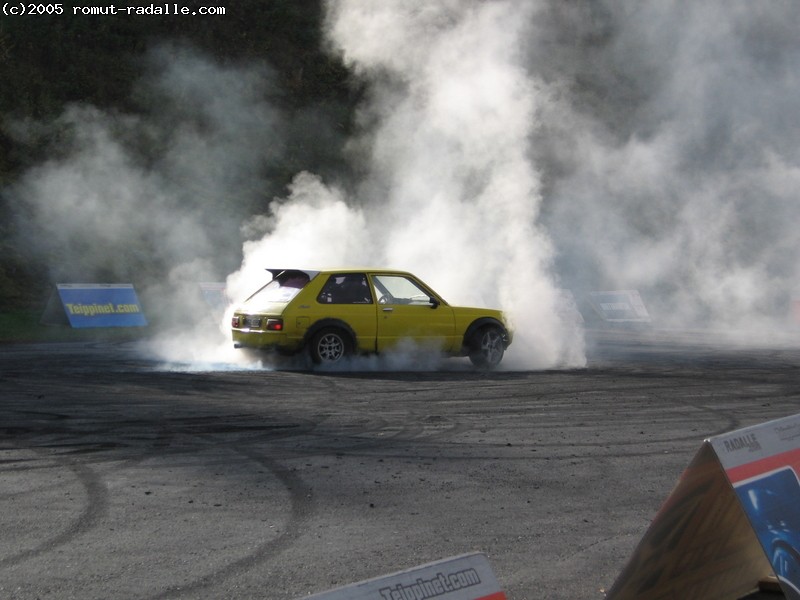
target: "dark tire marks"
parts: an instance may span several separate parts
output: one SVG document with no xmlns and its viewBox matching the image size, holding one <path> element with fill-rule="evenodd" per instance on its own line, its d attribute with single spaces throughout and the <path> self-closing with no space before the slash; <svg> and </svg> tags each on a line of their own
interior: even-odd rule
<svg viewBox="0 0 800 600">
<path fill-rule="evenodd" d="M 35 546 L 4 557 L 0 558 L 0 568 L 7 568 L 44 554 L 50 553 L 65 545 L 69 544 L 95 527 L 107 511 L 109 498 L 108 491 L 101 477 L 89 466 L 66 459 L 59 459 L 53 466 L 53 470 L 67 471 L 73 475 L 84 491 L 85 499 L 82 506 L 75 516 L 67 516 L 68 525 L 55 535 L 45 539 Z M 36 499 L 32 494 L 24 494 L 20 501 L 29 502 L 35 505 Z"/>
</svg>

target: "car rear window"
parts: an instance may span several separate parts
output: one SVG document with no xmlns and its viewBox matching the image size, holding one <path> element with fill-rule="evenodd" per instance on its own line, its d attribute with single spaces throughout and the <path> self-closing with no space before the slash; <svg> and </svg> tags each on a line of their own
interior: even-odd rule
<svg viewBox="0 0 800 600">
<path fill-rule="evenodd" d="M 245 305 L 259 305 L 267 303 L 287 303 L 293 299 L 299 292 L 310 280 L 309 275 L 301 271 L 284 271 L 246 300 Z"/>
</svg>

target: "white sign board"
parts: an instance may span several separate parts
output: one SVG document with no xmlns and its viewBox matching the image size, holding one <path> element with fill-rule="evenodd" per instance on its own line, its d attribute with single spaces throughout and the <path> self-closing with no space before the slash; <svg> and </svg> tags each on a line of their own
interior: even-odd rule
<svg viewBox="0 0 800 600">
<path fill-rule="evenodd" d="M 607 322 L 650 322 L 650 316 L 638 291 L 634 290 L 623 290 L 619 291 L 596 291 L 589 294 L 591 303 L 596 312 Z"/>
<path fill-rule="evenodd" d="M 506 596 L 499 586 L 485 555 L 478 553 L 449 558 L 381 577 L 350 585 L 305 598 L 308 600 L 506 600 Z"/>
</svg>

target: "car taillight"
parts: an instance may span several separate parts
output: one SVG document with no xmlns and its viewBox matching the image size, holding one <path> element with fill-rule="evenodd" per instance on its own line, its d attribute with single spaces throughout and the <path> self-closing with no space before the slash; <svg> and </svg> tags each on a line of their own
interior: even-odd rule
<svg viewBox="0 0 800 600">
<path fill-rule="evenodd" d="M 267 330 L 277 331 L 281 331 L 283 328 L 283 323 L 282 319 L 268 319 L 266 325 Z"/>
<path fill-rule="evenodd" d="M 232 317 L 231 323 L 232 327 L 237 328 L 239 328 L 241 324 L 241 317 L 237 315 L 237 316 Z"/>
</svg>

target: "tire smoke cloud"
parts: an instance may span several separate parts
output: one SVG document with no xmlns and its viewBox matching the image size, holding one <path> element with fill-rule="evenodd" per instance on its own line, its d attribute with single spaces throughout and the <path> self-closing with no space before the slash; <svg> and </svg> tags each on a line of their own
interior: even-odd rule
<svg viewBox="0 0 800 600">
<path fill-rule="evenodd" d="M 542 91 L 520 63 L 531 16 L 530 4 L 515 2 L 415 2 L 367 4 L 356 2 L 337 2 L 328 4 L 327 31 L 332 51 L 339 53 L 349 67 L 369 83 L 369 100 L 361 109 L 362 134 L 350 142 L 350 152 L 365 174 L 349 198 L 308 173 L 297 176 L 288 199 L 273 203 L 269 234 L 245 247 L 243 269 L 228 279 L 229 289 L 244 294 L 241 282 L 251 281 L 265 265 L 298 264 L 327 267 L 347 265 L 384 266 L 412 271 L 427 281 L 454 304 L 502 307 L 510 318 L 516 337 L 505 363 L 518 368 L 585 365 L 582 333 L 574 321 L 559 314 L 560 293 L 552 271 L 553 247 L 548 235 L 537 223 L 541 203 L 540 176 L 529 157 L 529 137 L 538 124 L 537 108 Z"/>
<path fill-rule="evenodd" d="M 17 139 L 47 137 L 56 141 L 51 157 L 4 191 L 16 203 L 19 236 L 53 259 L 53 279 L 93 277 L 135 282 L 176 320 L 196 307 L 177 291 L 185 284 L 226 278 L 231 299 L 238 301 L 265 283 L 267 267 L 386 266 L 415 272 L 452 303 L 502 307 L 510 315 L 517 335 L 504 363 L 514 368 L 580 367 L 586 363 L 582 330 L 562 309 L 561 289 L 570 289 L 579 301 L 591 290 L 639 289 L 657 327 L 772 333 L 786 330 L 790 303 L 798 294 L 800 147 L 799 9 L 789 0 L 755 4 L 741 0 L 713 0 L 692 4 L 657 1 L 455 0 L 364 3 L 345 0 L 326 4 L 325 28 L 328 50 L 341 58 L 367 91 L 357 114 L 358 132 L 346 143 L 346 157 L 359 177 L 326 180 L 311 161 L 301 161 L 286 194 L 264 168 L 292 148 L 292 129 L 317 130 L 318 145 L 331 143 L 323 115 L 313 115 L 306 125 L 294 122 L 269 101 L 275 84 L 267 67 L 224 67 L 186 48 L 169 46 L 150 52 L 150 72 L 136 91 L 137 101 L 152 109 L 135 117 L 77 104 L 66 108 L 57 122 L 4 124 Z M 224 344 L 225 323 L 177 335 L 167 329 L 173 351 Z"/>
<path fill-rule="evenodd" d="M 26 172 L 4 192 L 16 204 L 15 225 L 18 243 L 48 264 L 52 282 L 133 282 L 142 298 L 149 321 L 160 332 L 154 349 L 161 355 L 186 361 L 233 361 L 236 355 L 224 339 L 198 288 L 199 282 L 218 281 L 238 265 L 241 245 L 240 227 L 270 186 L 266 167 L 283 158 L 289 118 L 267 100 L 277 92 L 272 71 L 265 65 L 222 65 L 186 45 L 161 44 L 151 49 L 144 58 L 145 73 L 134 89 L 132 102 L 141 108 L 135 113 L 121 113 L 79 103 L 66 106 L 61 115 L 51 122 L 11 122 L 3 125 L 21 143 L 50 140 L 49 158 Z"/>
<path fill-rule="evenodd" d="M 547 82 L 553 101 L 542 104 L 541 119 L 546 125 L 535 133 L 533 143 L 537 163 L 546 171 L 542 224 L 556 242 L 556 268 L 565 286 L 581 293 L 591 289 L 640 289 L 658 326 L 758 333 L 786 331 L 791 299 L 797 293 L 800 204 L 797 197 L 800 156 L 800 80 L 795 76 L 800 55 L 800 39 L 794 34 L 800 22 L 798 6 L 788 1 L 757 5 L 740 1 L 680 3 L 651 1 L 641 2 L 551 2 L 536 20 L 528 67 Z"/>
<path fill-rule="evenodd" d="M 328 43 L 370 86 L 369 102 L 361 108 L 362 135 L 351 142 L 350 152 L 367 174 L 354 193 L 352 231 L 365 245 L 330 251 L 336 259 L 404 267 L 435 283 L 452 302 L 500 305 L 510 313 L 521 335 L 512 351 L 524 366 L 569 366 L 583 363 L 582 333 L 560 310 L 559 288 L 569 288 L 579 300 L 593 290 L 639 289 L 658 327 L 742 333 L 745 340 L 786 330 L 797 292 L 800 205 L 797 201 L 800 97 L 796 66 L 800 60 L 800 11 L 791 1 L 760 5 L 719 0 L 692 5 L 657 2 L 535 2 L 450 0 L 440 2 L 328 3 Z M 288 201 L 295 212 L 302 206 L 294 195 Z"/>
<path fill-rule="evenodd" d="M 52 281 L 135 281 L 139 290 L 154 297 L 155 307 L 172 316 L 172 304 L 180 304 L 181 287 L 216 280 L 237 265 L 240 220 L 248 214 L 241 207 L 252 206 L 265 186 L 261 163 L 282 154 L 281 114 L 262 99 L 270 91 L 271 77 L 267 68 L 222 68 L 192 49 L 179 46 L 158 46 L 147 57 L 148 75 L 139 83 L 135 94 L 148 110 L 135 114 L 116 113 L 85 104 L 70 104 L 57 119 L 50 123 L 18 122 L 7 126 L 18 139 L 52 139 L 49 159 L 26 172 L 7 192 L 17 205 L 16 224 L 18 243 L 29 246 L 50 265 Z M 190 315 L 194 306 L 182 309 Z"/>
</svg>

